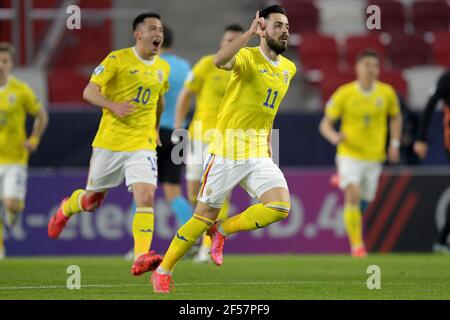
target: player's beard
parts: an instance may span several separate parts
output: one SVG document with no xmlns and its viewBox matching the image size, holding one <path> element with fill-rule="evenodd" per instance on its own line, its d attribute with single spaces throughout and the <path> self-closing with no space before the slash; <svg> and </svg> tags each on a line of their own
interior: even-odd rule
<svg viewBox="0 0 450 320">
<path fill-rule="evenodd" d="M 268 45 L 270 49 L 274 51 L 278 55 L 285 52 L 287 48 L 283 43 L 279 42 L 272 38 L 266 33 L 266 37 L 265 37 L 267 45 Z"/>
</svg>

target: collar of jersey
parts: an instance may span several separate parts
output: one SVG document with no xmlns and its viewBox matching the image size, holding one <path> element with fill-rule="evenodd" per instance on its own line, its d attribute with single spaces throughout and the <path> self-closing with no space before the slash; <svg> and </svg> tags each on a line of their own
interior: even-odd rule
<svg viewBox="0 0 450 320">
<path fill-rule="evenodd" d="M 148 66 L 152 65 L 152 63 L 153 65 L 156 59 L 156 56 L 154 56 L 152 60 L 146 60 L 144 59 L 140 56 L 139 55 L 136 50 L 135 46 L 133 46 L 132 49 L 133 52 L 138 59 L 142 62 Z"/>
<path fill-rule="evenodd" d="M 377 86 L 377 82 L 375 81 L 371 89 L 369 90 L 368 91 L 363 89 L 359 81 L 355 81 L 357 82 L 357 86 L 360 92 L 365 95 L 368 96 L 372 94 L 375 90 Z"/>
<path fill-rule="evenodd" d="M 274 61 L 272 60 L 268 57 L 267 57 L 259 45 L 258 47 L 259 49 L 264 58 L 268 61 L 274 66 L 277 67 L 279 65 L 280 61 L 280 58 L 278 61 Z"/>
</svg>

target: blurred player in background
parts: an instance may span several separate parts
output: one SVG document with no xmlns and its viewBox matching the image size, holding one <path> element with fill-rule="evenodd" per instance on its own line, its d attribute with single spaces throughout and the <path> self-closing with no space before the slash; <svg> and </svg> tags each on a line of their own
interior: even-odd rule
<svg viewBox="0 0 450 320">
<path fill-rule="evenodd" d="M 171 275 L 176 264 L 206 230 L 212 239 L 211 256 L 214 263 L 220 266 L 223 262 L 223 248 L 226 237 L 234 233 L 262 228 L 288 217 L 290 206 L 289 190 L 283 174 L 271 157 L 271 132 L 274 119 L 283 98 L 296 71 L 295 64 L 281 55 L 287 48 L 289 33 L 288 20 L 282 7 L 275 4 L 261 11 L 261 18 L 258 11 L 249 30 L 220 50 L 214 57 L 214 64 L 218 67 L 232 72 L 230 81 L 219 109 L 215 133 L 210 145 L 208 160 L 206 162 L 195 213 L 191 219 L 177 231 L 161 264 L 151 276 L 154 292 L 169 293 L 172 280 Z M 244 212 L 220 222 L 215 223 L 221 207 L 231 191 L 238 183 L 252 196 L 258 198 L 260 203 L 249 207 Z M 254 36 L 260 36 L 260 47 L 245 47 Z"/>
<path fill-rule="evenodd" d="M 376 52 L 368 50 L 359 54 L 355 67 L 357 80 L 341 86 L 331 97 L 326 106 L 325 114 L 320 124 L 320 132 L 330 143 L 337 146 L 337 154 L 336 161 L 339 180 L 339 185 L 345 196 L 344 217 L 344 222 L 350 243 L 352 255 L 356 257 L 365 257 L 367 253 L 363 240 L 363 228 L 361 211 L 361 201 L 371 202 L 374 198 L 377 190 L 379 177 L 382 171 L 382 165 L 386 157 L 387 118 L 390 117 L 390 141 L 388 153 L 389 162 L 398 163 L 400 156 L 399 151 L 402 126 L 402 119 L 397 95 L 391 86 L 377 80 L 380 72 L 380 58 Z M 341 122 L 340 131 L 336 131 L 333 125 L 339 118 Z"/>
<path fill-rule="evenodd" d="M 174 129 L 175 107 L 178 96 L 190 71 L 190 65 L 188 61 L 180 57 L 172 52 L 173 40 L 173 31 L 165 24 L 163 31 L 164 37 L 160 57 L 169 63 L 171 71 L 169 77 L 169 90 L 164 94 L 165 104 L 164 110 L 161 116 L 159 133 L 161 145 L 156 147 L 158 174 L 158 180 L 162 185 L 166 201 L 169 203 L 172 211 L 175 215 L 179 224 L 182 225 L 190 219 L 193 213 L 193 209 L 188 200 L 182 194 L 180 183 L 182 164 L 175 164 L 171 157 L 172 151 L 174 145 L 171 140 L 171 136 Z M 132 212 L 136 213 L 136 205 L 133 200 L 132 207 Z M 127 254 L 127 259 L 134 256 L 133 250 Z"/>
<path fill-rule="evenodd" d="M 154 216 L 153 207 L 157 181 L 157 170 L 156 149 L 160 119 L 164 106 L 164 94 L 168 88 L 169 64 L 158 56 L 163 40 L 163 28 L 159 15 L 154 13 L 145 13 L 136 17 L 133 22 L 133 28 L 136 46 L 111 52 L 95 70 L 83 93 L 84 99 L 101 108 L 103 113 L 97 134 L 92 144 L 93 148 L 86 190 L 75 190 L 70 197 L 64 199 L 56 213 L 50 220 L 48 227 L 49 237 L 57 239 L 72 215 L 84 211 L 94 211 L 100 206 L 106 195 L 108 189 L 121 185 L 125 179 L 126 186 L 132 191 L 134 200 L 137 206 L 133 222 L 133 231 L 135 260 L 131 270 L 133 275 L 139 275 L 156 267 L 161 262 L 161 257 L 150 250 L 154 228 Z"/>
<path fill-rule="evenodd" d="M 48 114 L 46 110 L 41 104 L 33 91 L 27 84 L 12 76 L 14 48 L 9 43 L 0 43 L 0 200 L 3 213 L 3 220 L 8 227 L 12 227 L 17 220 L 18 214 L 23 211 L 25 203 L 27 176 L 28 155 L 36 150 L 48 123 Z M 26 118 L 28 114 L 35 118 L 31 134 L 27 139 L 26 126 Z M 0 220 L 0 259 L 6 255 L 3 241 L 3 229 L 2 220 Z"/>
<path fill-rule="evenodd" d="M 211 139 L 211 134 L 216 125 L 217 116 L 218 110 L 231 76 L 231 72 L 217 68 L 214 64 L 214 55 L 207 55 L 200 59 L 194 67 L 179 97 L 175 121 L 175 128 L 182 128 L 190 107 L 191 100 L 194 96 L 196 100 L 195 112 L 189 127 L 189 132 L 190 142 L 186 162 L 186 174 L 187 186 L 189 198 L 194 207 L 197 205 L 197 198 L 200 188 L 200 183 L 203 172 L 203 163 L 207 156 L 208 145 Z M 244 30 L 241 26 L 233 24 L 226 27 L 220 43 L 220 48 L 223 48 L 242 34 Z M 198 253 L 194 259 L 195 262 L 206 262 L 211 261 L 209 254 L 211 243 L 210 237 L 204 235 L 201 247 Z M 218 219 L 223 219 L 227 218 L 229 206 L 229 199 L 227 199 L 224 204 L 219 214 Z"/>
<path fill-rule="evenodd" d="M 171 68 L 171 73 L 169 77 L 169 89 L 165 96 L 165 109 L 161 117 L 160 133 L 161 145 L 157 147 L 158 163 L 158 178 L 162 185 L 166 200 L 169 202 L 172 210 L 175 214 L 180 225 L 184 224 L 192 217 L 193 209 L 188 200 L 182 194 L 180 182 L 181 180 L 181 174 L 182 164 L 175 164 L 171 157 L 174 145 L 171 140 L 172 133 L 174 129 L 175 116 L 176 110 L 176 102 L 191 69 L 188 61 L 180 57 L 172 52 L 173 36 L 173 32 L 166 26 L 164 26 L 164 41 L 163 41 L 161 58 L 168 62 Z"/>
<path fill-rule="evenodd" d="M 441 99 L 444 103 L 444 107 L 443 111 L 444 117 L 443 121 L 444 129 L 444 142 L 446 151 L 450 162 L 450 70 L 447 70 L 438 80 L 436 84 L 433 88 L 420 121 L 418 140 L 414 143 L 414 150 L 419 157 L 423 160 L 426 157 L 428 149 L 427 138 L 427 134 L 430 121 L 432 114 L 436 107 L 437 104 Z M 433 251 L 437 252 L 450 253 L 450 248 L 448 242 L 448 237 L 450 233 L 450 199 L 447 208 L 446 218 L 442 228 L 438 233 L 438 237 L 436 242 L 433 246 Z"/>
</svg>

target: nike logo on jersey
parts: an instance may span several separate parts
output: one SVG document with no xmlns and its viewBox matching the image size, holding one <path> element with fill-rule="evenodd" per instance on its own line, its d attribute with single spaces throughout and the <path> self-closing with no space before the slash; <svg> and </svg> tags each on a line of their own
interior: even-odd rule
<svg viewBox="0 0 450 320">
<path fill-rule="evenodd" d="M 259 71 L 263 74 L 269 72 L 267 69 L 260 69 Z"/>
<path fill-rule="evenodd" d="M 131 75 L 132 74 L 135 74 L 139 72 L 139 70 L 135 70 L 137 69 L 134 70 L 130 70 Z"/>
<path fill-rule="evenodd" d="M 176 237 L 180 239 L 181 240 L 188 242 L 188 240 L 183 236 L 181 236 L 177 231 L 176 236 Z"/>
<path fill-rule="evenodd" d="M 262 228 L 256 221 L 255 224 L 257 228 Z"/>
<path fill-rule="evenodd" d="M 140 232 L 151 233 L 153 232 L 152 229 L 140 229 Z"/>
</svg>

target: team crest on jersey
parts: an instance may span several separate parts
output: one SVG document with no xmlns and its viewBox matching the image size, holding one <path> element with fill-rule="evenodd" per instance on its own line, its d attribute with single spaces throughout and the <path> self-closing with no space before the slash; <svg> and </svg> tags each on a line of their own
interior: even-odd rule
<svg viewBox="0 0 450 320">
<path fill-rule="evenodd" d="M 10 94 L 8 98 L 9 105 L 10 104 L 15 104 L 16 100 L 16 95 L 14 94 Z"/>
<path fill-rule="evenodd" d="M 157 73 L 159 82 L 162 83 L 164 79 L 164 74 L 162 70 L 158 70 Z"/>
<path fill-rule="evenodd" d="M 283 80 L 285 84 L 288 84 L 290 78 L 290 74 L 289 71 L 285 70 L 283 72 Z"/>
<path fill-rule="evenodd" d="M 100 65 L 96 67 L 94 71 L 94 75 L 98 75 L 102 73 L 104 70 L 105 69 L 103 65 Z"/>
<path fill-rule="evenodd" d="M 270 72 L 266 69 L 260 69 L 260 71 L 259 69 L 260 73 L 264 74 L 265 73 Z"/>
</svg>

